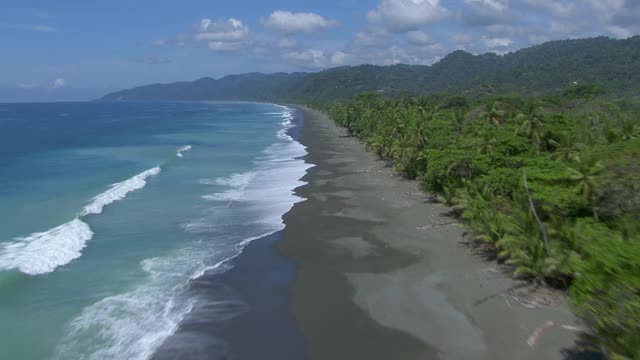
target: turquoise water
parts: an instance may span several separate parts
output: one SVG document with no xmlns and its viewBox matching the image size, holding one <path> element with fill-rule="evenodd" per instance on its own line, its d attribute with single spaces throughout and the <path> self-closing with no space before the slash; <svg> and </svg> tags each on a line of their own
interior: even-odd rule
<svg viewBox="0 0 640 360">
<path fill-rule="evenodd" d="M 283 228 L 281 216 L 300 200 L 292 192 L 308 167 L 299 157 L 305 155 L 305 148 L 287 134 L 296 111 L 270 104 L 192 102 L 188 103 L 98 103 L 0 104 L 0 311 L 0 347 L 3 359 L 148 359 L 200 299 L 184 295 L 189 281 L 205 274 L 228 271 L 226 260 L 238 255 L 247 243 Z"/>
</svg>

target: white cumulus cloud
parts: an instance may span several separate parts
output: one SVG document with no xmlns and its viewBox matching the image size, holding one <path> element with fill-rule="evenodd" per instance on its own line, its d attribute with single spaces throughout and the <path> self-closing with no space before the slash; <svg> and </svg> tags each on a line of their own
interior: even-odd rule
<svg viewBox="0 0 640 360">
<path fill-rule="evenodd" d="M 227 20 L 215 21 L 204 17 L 195 27 L 196 32 L 195 37 L 196 40 L 224 42 L 238 42 L 247 39 L 249 35 L 249 30 L 248 26 L 244 25 L 242 21 L 232 18 Z"/>
<path fill-rule="evenodd" d="M 607 35 L 622 38 L 640 34 L 640 0 L 402 0 L 371 0 L 367 2 L 348 0 L 359 7 L 367 19 L 365 24 L 349 34 L 321 33 L 325 29 L 337 25 L 336 21 L 307 10 L 292 12 L 281 9 L 265 14 L 256 32 L 236 17 L 214 20 L 205 17 L 185 32 L 172 38 L 155 41 L 154 45 L 189 46 L 205 47 L 213 51 L 241 53 L 261 62 L 278 64 L 279 68 L 319 69 L 347 64 L 352 65 L 365 63 L 382 64 L 406 63 L 413 64 L 430 64 L 452 51 L 460 49 L 476 54 L 491 52 L 502 54 L 527 46 L 551 40 Z M 314 36 L 300 36 L 312 32 Z M 351 14 L 342 14 L 346 19 Z M 52 86 L 45 82 L 43 87 Z"/>
<path fill-rule="evenodd" d="M 170 45 L 179 46 L 185 46 L 189 44 L 205 43 L 208 48 L 215 51 L 233 51 L 243 49 L 249 45 L 251 36 L 249 27 L 240 20 L 233 18 L 218 20 L 214 20 L 207 18 L 202 18 L 199 22 L 193 25 L 191 32 L 179 34 L 174 39 L 162 39 L 153 41 L 153 45 L 160 46 Z"/>
<path fill-rule="evenodd" d="M 340 66 L 345 64 L 346 59 L 346 55 L 345 53 L 341 51 L 336 51 L 332 56 L 330 61 L 332 66 Z"/>
<path fill-rule="evenodd" d="M 292 51 L 287 52 L 282 56 L 286 61 L 298 67 L 309 69 L 322 69 L 335 66 L 341 66 L 346 64 L 348 56 L 345 52 L 337 51 L 332 54 L 327 54 L 324 50 L 316 49 L 306 49 L 308 50 Z"/>
<path fill-rule="evenodd" d="M 268 29 L 286 34 L 308 33 L 328 28 L 337 24 L 336 20 L 330 20 L 314 13 L 293 13 L 288 11 L 278 10 L 273 12 L 270 16 L 262 20 L 264 26 Z"/>
<path fill-rule="evenodd" d="M 483 36 L 482 41 L 487 48 L 500 54 L 508 52 L 513 44 L 513 40 L 508 38 L 500 37 L 489 37 Z"/>
<path fill-rule="evenodd" d="M 385 25 L 393 32 L 397 33 L 416 30 L 421 26 L 437 21 L 448 15 L 449 11 L 441 5 L 439 0 L 382 0 L 376 9 L 369 11 L 368 18 L 371 22 L 380 23 Z"/>
<path fill-rule="evenodd" d="M 306 68 L 317 69 L 325 67 L 327 60 L 324 51 L 315 49 L 308 49 L 310 50 L 298 51 L 293 51 L 285 53 L 284 56 L 285 59 L 298 66 Z"/>
</svg>

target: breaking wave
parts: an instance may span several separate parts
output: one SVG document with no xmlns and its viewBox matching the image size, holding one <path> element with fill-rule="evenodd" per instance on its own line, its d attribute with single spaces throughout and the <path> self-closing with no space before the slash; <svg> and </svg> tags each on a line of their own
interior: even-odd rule
<svg viewBox="0 0 640 360">
<path fill-rule="evenodd" d="M 161 172 L 161 167 L 154 167 L 143 172 L 129 179 L 122 182 L 113 184 L 110 189 L 100 194 L 92 199 L 92 203 L 86 206 L 83 211 L 82 215 L 95 214 L 100 214 L 105 206 L 125 198 L 128 193 L 141 189 L 146 185 L 146 178 L 157 175 Z"/>
<path fill-rule="evenodd" d="M 192 150 L 192 146 L 191 145 L 187 145 L 177 149 L 176 156 L 180 158 L 184 157 L 184 153 L 189 151 Z"/>
<path fill-rule="evenodd" d="M 88 224 L 82 221 L 82 217 L 93 214 L 100 214 L 107 205 L 125 198 L 128 193 L 141 189 L 145 186 L 148 177 L 157 175 L 161 171 L 160 167 L 153 167 L 125 181 L 111 185 L 111 188 L 93 198 L 91 203 L 84 207 L 79 217 L 66 223 L 42 232 L 37 232 L 25 237 L 16 238 L 11 242 L 0 244 L 0 269 L 5 270 L 16 269 L 28 275 L 37 275 L 49 273 L 81 256 L 81 251 L 94 234 Z"/>
</svg>

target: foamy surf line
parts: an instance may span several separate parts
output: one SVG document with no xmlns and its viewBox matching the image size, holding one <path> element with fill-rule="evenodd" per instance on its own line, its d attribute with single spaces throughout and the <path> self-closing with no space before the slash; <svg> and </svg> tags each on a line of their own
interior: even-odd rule
<svg viewBox="0 0 640 360">
<path fill-rule="evenodd" d="M 192 150 L 192 146 L 191 145 L 187 145 L 177 149 L 176 156 L 180 158 L 182 158 L 184 157 L 184 153 L 189 151 Z"/>
<path fill-rule="evenodd" d="M 16 269 L 28 275 L 37 275 L 49 273 L 81 256 L 81 251 L 94 234 L 89 225 L 81 220 L 84 216 L 102 213 L 104 207 L 114 202 L 124 199 L 128 193 L 141 189 L 147 184 L 147 179 L 160 173 L 161 167 L 153 167 L 122 182 L 112 184 L 108 190 L 94 197 L 88 205 L 84 207 L 79 216 L 69 222 L 43 232 L 37 232 L 25 237 L 16 238 L 11 242 L 0 244 L 0 270 L 9 270 Z"/>
<path fill-rule="evenodd" d="M 263 234 L 243 240 L 227 257 L 211 266 L 202 265 L 198 256 L 206 255 L 206 250 L 201 248 L 185 249 L 175 258 L 152 258 L 141 261 L 140 265 L 143 271 L 149 275 L 149 281 L 132 291 L 107 297 L 83 309 L 82 313 L 71 321 L 64 338 L 57 348 L 53 360 L 65 360 L 77 357 L 86 347 L 87 343 L 100 343 L 106 340 L 107 346 L 93 349 L 91 354 L 86 354 L 82 359 L 117 360 L 121 359 L 138 360 L 146 360 L 152 358 L 156 350 L 172 335 L 178 330 L 180 324 L 193 309 L 198 299 L 184 298 L 183 292 L 191 282 L 209 273 L 226 271 L 232 267 L 231 261 L 242 253 L 243 249 L 249 242 L 270 235 L 276 231 L 270 231 Z"/>
<path fill-rule="evenodd" d="M 221 241 L 220 236 L 204 210 L 203 217 L 183 226 L 185 231 L 216 238 L 215 242 L 202 242 L 198 241 L 174 255 L 144 260 L 139 265 L 148 276 L 144 282 L 130 291 L 108 297 L 85 308 L 79 316 L 72 320 L 53 359 L 60 360 L 72 358 L 86 349 L 86 344 L 103 343 L 102 347 L 96 347 L 84 358 L 105 360 L 114 359 L 146 360 L 151 358 L 167 339 L 178 331 L 179 325 L 198 304 L 200 299 L 185 296 L 185 291 L 192 281 L 205 275 L 224 273 L 233 267 L 231 260 L 241 255 L 246 245 L 284 229 L 282 216 L 290 210 L 294 204 L 306 200 L 294 194 L 294 189 L 305 183 L 300 180 L 312 166 L 299 158 L 307 154 L 306 148 L 294 139 L 290 141 L 277 138 L 276 142 L 266 148 L 256 160 L 253 170 L 212 180 L 206 179 L 199 180 L 202 185 L 227 187 L 238 192 L 233 198 L 242 203 L 243 216 L 238 218 L 241 223 L 253 222 L 261 226 L 247 236 L 237 236 L 233 232 L 228 243 Z M 219 311 L 224 316 L 226 301 L 216 305 L 209 303 L 208 313 Z M 219 195 L 205 200 L 222 200 L 223 196 Z M 214 219 L 221 213 L 215 213 Z"/>
<path fill-rule="evenodd" d="M 278 164 L 277 172 L 284 171 L 293 166 L 295 170 L 298 165 L 302 164 L 300 168 L 303 172 L 301 178 L 310 166 L 296 159 L 307 154 L 305 147 L 289 135 L 289 130 L 296 126 L 291 122 L 294 118 L 294 109 L 279 105 L 275 105 L 285 110 L 279 113 L 266 113 L 278 115 L 286 120 L 280 124 L 284 127 L 275 133 L 277 139 L 279 140 L 263 150 L 263 156 L 260 157 L 255 168 L 247 172 L 243 173 L 234 174 L 228 177 L 222 177 L 214 180 L 208 179 L 201 179 L 199 184 L 208 185 L 219 185 L 229 188 L 221 192 L 200 196 L 205 200 L 231 203 L 238 200 L 246 199 L 247 193 L 255 193 L 256 191 L 249 188 L 255 178 L 269 178 L 273 176 L 274 165 Z M 269 191 L 273 194 L 273 188 Z M 278 194 L 283 197 L 286 194 Z M 259 197 L 260 191 L 257 192 Z"/>
</svg>

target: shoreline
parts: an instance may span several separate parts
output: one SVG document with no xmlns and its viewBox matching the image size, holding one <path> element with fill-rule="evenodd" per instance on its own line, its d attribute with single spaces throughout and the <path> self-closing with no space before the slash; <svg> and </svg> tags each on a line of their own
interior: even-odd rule
<svg viewBox="0 0 640 360">
<path fill-rule="evenodd" d="M 222 262 L 224 271 L 206 271 L 200 276 L 190 280 L 182 297 L 193 301 L 193 308 L 178 325 L 176 329 L 152 355 L 152 360 L 187 359 L 254 359 L 258 358 L 289 359 L 306 359 L 306 344 L 293 316 L 287 291 L 295 272 L 294 264 L 278 252 L 275 245 L 281 238 L 281 230 L 253 239 L 244 245 L 238 254 Z M 282 140 L 286 135 L 299 146 L 299 132 L 303 125 L 301 115 L 294 112 L 290 126 L 283 123 L 282 134 L 276 135 Z M 304 155 L 290 159 L 302 159 Z M 269 103 L 275 106 L 282 107 L 282 105 Z M 293 187 L 288 187 L 292 193 Z"/>
<path fill-rule="evenodd" d="M 419 191 L 417 183 L 400 178 L 373 154 L 367 152 L 357 139 L 350 137 L 323 114 L 298 106 L 305 120 L 299 141 L 308 148 L 307 162 L 315 164 L 303 179 L 307 184 L 296 189 L 296 195 L 308 199 L 295 205 L 283 218 L 286 224 L 281 241 L 276 244 L 281 253 L 293 261 L 297 269 L 290 292 L 293 311 L 306 340 L 310 359 L 562 359 L 577 354 L 576 345 L 581 342 L 580 324 L 564 302 L 551 306 L 532 308 L 512 298 L 511 292 L 525 286 L 523 282 L 512 279 L 495 269 L 496 265 L 471 254 L 468 249 L 462 249 L 463 231 L 460 225 L 446 216 L 447 207 L 427 202 L 427 196 Z"/>
<path fill-rule="evenodd" d="M 232 266 L 227 272 L 207 274 L 190 282 L 187 296 L 198 299 L 197 307 L 180 323 L 178 330 L 165 341 L 152 357 L 153 360 L 185 359 L 254 359 L 258 358 L 281 359 L 305 359 L 305 342 L 296 326 L 295 320 L 291 312 L 287 290 L 294 273 L 293 264 L 276 251 L 275 245 L 281 238 L 281 231 L 255 240 L 246 245 L 241 254 L 228 261 Z"/>
</svg>

